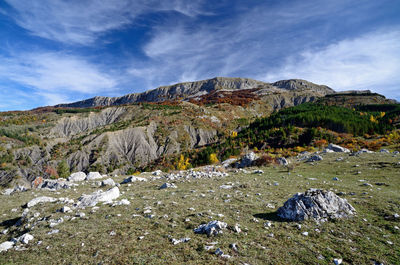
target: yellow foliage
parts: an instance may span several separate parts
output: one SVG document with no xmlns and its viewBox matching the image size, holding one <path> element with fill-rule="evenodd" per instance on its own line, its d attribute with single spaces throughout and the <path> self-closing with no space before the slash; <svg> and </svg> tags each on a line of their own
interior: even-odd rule
<svg viewBox="0 0 400 265">
<path fill-rule="evenodd" d="M 385 116 L 386 113 L 384 112 L 380 112 L 380 116 L 381 118 Z"/>
<path fill-rule="evenodd" d="M 178 162 L 177 169 L 180 170 L 186 170 L 190 164 L 189 162 L 189 158 L 185 158 L 181 153 L 180 158 Z"/>
<path fill-rule="evenodd" d="M 377 123 L 377 122 L 376 118 L 372 115 L 370 117 L 370 121 L 376 123 Z"/>
<path fill-rule="evenodd" d="M 232 131 L 231 136 L 233 138 L 237 137 L 238 133 L 236 131 Z"/>
<path fill-rule="evenodd" d="M 210 154 L 209 159 L 210 164 L 215 164 L 219 162 L 219 161 L 216 154 L 215 153 L 211 153 L 213 154 Z"/>
</svg>

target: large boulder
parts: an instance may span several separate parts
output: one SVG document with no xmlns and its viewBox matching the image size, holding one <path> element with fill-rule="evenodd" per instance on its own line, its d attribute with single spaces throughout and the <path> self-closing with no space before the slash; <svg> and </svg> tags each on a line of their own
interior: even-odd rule
<svg viewBox="0 0 400 265">
<path fill-rule="evenodd" d="M 348 203 L 346 199 L 341 198 L 332 192 L 318 189 L 310 189 L 303 193 L 298 193 L 284 203 L 284 205 L 278 209 L 278 215 L 279 217 L 293 221 L 300 221 L 312 219 L 317 220 L 329 218 L 329 219 L 333 219 L 349 217 L 356 213 L 355 209 Z"/>
<path fill-rule="evenodd" d="M 327 148 L 324 150 L 330 150 L 334 152 L 338 152 L 349 153 L 350 151 L 349 149 L 342 147 L 338 145 L 332 144 L 333 143 L 329 144 Z"/>
<path fill-rule="evenodd" d="M 80 181 L 84 181 L 86 178 L 87 177 L 85 173 L 83 172 L 77 172 L 72 174 L 68 177 L 68 181 L 75 182 Z"/>
<path fill-rule="evenodd" d="M 40 203 L 44 203 L 53 202 L 57 201 L 57 199 L 52 197 L 42 196 L 40 197 L 38 197 L 31 200 L 25 205 L 25 208 L 30 208 Z"/>
<path fill-rule="evenodd" d="M 252 166 L 254 162 L 258 157 L 257 156 L 254 152 L 250 152 L 250 153 L 245 154 L 242 158 L 239 164 L 238 165 L 239 168 L 242 168 Z"/>
<path fill-rule="evenodd" d="M 39 188 L 51 190 L 53 191 L 63 189 L 68 189 L 72 186 L 70 185 L 78 185 L 76 184 L 68 183 L 63 179 L 53 180 L 49 179 L 45 179 L 37 188 Z"/>
<path fill-rule="evenodd" d="M 93 193 L 89 195 L 82 195 L 78 200 L 78 207 L 82 208 L 87 207 L 94 207 L 99 202 L 110 202 L 120 196 L 120 192 L 118 187 L 115 187 L 103 192 L 103 191 L 100 190 Z"/>
<path fill-rule="evenodd" d="M 10 249 L 14 246 L 14 242 L 12 241 L 7 241 L 0 244 L 0 252 L 6 251 Z"/>
</svg>

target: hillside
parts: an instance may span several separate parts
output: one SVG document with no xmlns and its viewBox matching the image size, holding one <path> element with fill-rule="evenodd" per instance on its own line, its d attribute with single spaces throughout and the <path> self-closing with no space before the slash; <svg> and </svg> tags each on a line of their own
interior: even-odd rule
<svg viewBox="0 0 400 265">
<path fill-rule="evenodd" d="M 335 94 L 331 88 L 301 80 L 285 80 L 269 84 L 254 80 L 239 78 L 215 78 L 208 80 L 179 84 L 159 88 L 140 94 L 132 94 L 127 96 L 99 101 L 93 99 L 64 106 L 39 108 L 31 111 L 0 113 L 0 184 L 7 185 L 16 181 L 28 184 L 38 176 L 55 178 L 66 174 L 61 168 L 67 168 L 68 172 L 83 171 L 97 171 L 110 174 L 128 174 L 153 168 L 157 165 L 163 169 L 173 170 L 178 168 L 179 156 L 183 154 L 187 156 L 194 151 L 202 153 L 203 147 L 223 146 L 233 133 L 245 131 L 249 124 L 258 118 L 265 117 L 281 109 L 319 100 L 328 106 Z M 278 148 L 280 143 L 286 148 L 295 148 L 295 142 L 276 142 L 271 144 L 266 148 L 265 143 L 251 143 L 237 138 L 236 151 L 220 153 L 219 160 L 238 154 L 244 149 L 257 147 L 258 149 Z M 202 158 L 191 155 L 191 165 L 203 164 L 208 161 L 209 149 Z M 352 93 L 339 102 L 351 105 L 355 102 L 360 103 L 359 96 Z M 390 103 L 382 95 L 366 94 L 367 99 L 377 99 L 379 103 Z M 301 136 L 303 129 L 299 129 L 290 139 Z M 352 100 L 357 96 L 357 101 Z M 394 123 L 399 121 L 394 118 Z"/>
</svg>

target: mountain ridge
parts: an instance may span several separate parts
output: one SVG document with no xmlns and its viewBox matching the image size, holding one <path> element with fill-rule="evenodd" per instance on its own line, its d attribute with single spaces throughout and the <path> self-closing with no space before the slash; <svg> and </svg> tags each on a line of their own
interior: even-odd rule
<svg viewBox="0 0 400 265">
<path fill-rule="evenodd" d="M 272 91 L 286 90 L 290 91 L 299 90 L 312 90 L 323 95 L 335 93 L 335 91 L 329 87 L 324 85 L 318 85 L 308 81 L 300 79 L 281 80 L 273 83 L 268 83 L 248 78 L 228 77 L 214 77 L 214 78 L 190 82 L 177 83 L 169 86 L 162 86 L 139 93 L 132 93 L 117 97 L 108 97 L 98 96 L 84 100 L 75 102 L 55 105 L 55 107 L 68 107 L 83 108 L 105 106 L 116 106 L 125 104 L 129 104 L 141 102 L 160 102 L 170 100 L 184 100 L 209 93 L 216 90 L 237 90 L 257 88 Z"/>
</svg>

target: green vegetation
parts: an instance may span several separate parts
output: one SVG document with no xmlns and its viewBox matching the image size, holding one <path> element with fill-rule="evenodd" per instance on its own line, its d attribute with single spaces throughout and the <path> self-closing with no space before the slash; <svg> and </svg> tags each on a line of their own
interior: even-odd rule
<svg viewBox="0 0 400 265">
<path fill-rule="evenodd" d="M 63 178 L 67 178 L 70 174 L 70 169 L 66 161 L 67 160 L 62 160 L 57 166 L 57 172 L 59 177 Z"/>
</svg>

